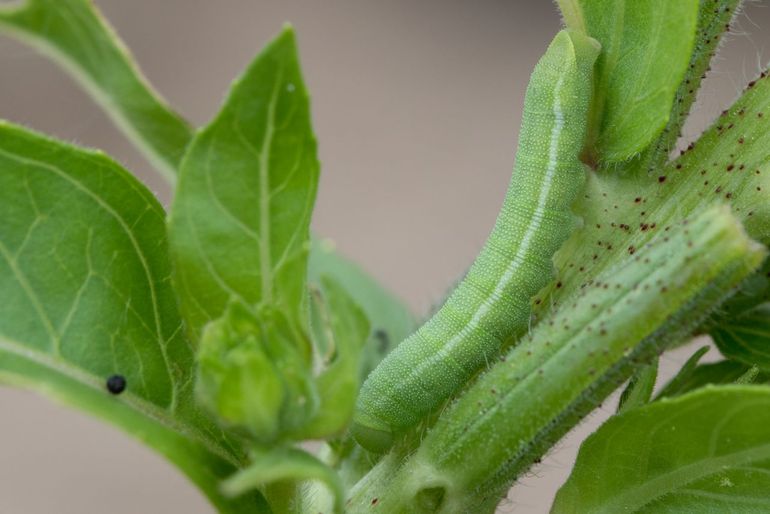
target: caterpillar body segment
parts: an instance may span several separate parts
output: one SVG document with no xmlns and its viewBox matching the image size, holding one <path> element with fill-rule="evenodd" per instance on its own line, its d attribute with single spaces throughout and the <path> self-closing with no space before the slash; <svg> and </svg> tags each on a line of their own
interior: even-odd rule
<svg viewBox="0 0 770 514">
<path fill-rule="evenodd" d="M 584 144 L 592 90 L 593 66 L 599 52 L 599 44 L 583 34 L 562 30 L 555 38 L 533 72 L 527 92 L 515 168 L 503 206 L 487 242 L 465 277 L 434 316 L 398 346 L 370 375 L 362 387 L 355 412 L 352 433 L 361 446 L 373 451 L 383 451 L 389 448 L 397 434 L 413 426 L 455 392 L 480 368 L 497 357 L 504 341 L 527 328 L 531 299 L 553 276 L 552 256 L 570 235 L 577 221 L 569 209 L 585 182 L 586 166 L 579 160 Z"/>
</svg>

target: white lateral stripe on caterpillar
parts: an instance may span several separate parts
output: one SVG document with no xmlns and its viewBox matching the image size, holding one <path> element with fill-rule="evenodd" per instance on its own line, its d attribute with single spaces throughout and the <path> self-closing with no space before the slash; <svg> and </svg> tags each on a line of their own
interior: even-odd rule
<svg viewBox="0 0 770 514">
<path fill-rule="evenodd" d="M 553 111 L 555 122 L 552 128 L 549 149 L 549 160 L 545 178 L 541 185 L 536 213 L 528 227 L 523 240 L 515 256 L 511 261 L 494 290 L 490 293 L 491 299 L 484 300 L 464 329 L 458 333 L 448 342 L 431 358 L 411 370 L 410 375 L 419 374 L 425 370 L 436 365 L 437 360 L 443 362 L 455 351 L 457 346 L 467 342 L 466 334 L 477 329 L 479 324 L 495 306 L 497 300 L 501 298 L 503 293 L 520 267 L 529 251 L 533 236 L 540 230 L 546 203 L 558 162 L 557 157 L 559 139 L 564 127 L 564 120 L 558 95 L 564 82 L 561 76 L 554 89 L 554 102 Z"/>
<path fill-rule="evenodd" d="M 584 141 L 591 93 L 593 65 L 599 51 L 598 44 L 583 35 L 562 30 L 556 37 L 536 67 L 527 91 L 515 171 L 501 212 L 487 242 L 468 273 L 438 312 L 400 345 L 374 370 L 362 387 L 352 427 L 353 434 L 362 445 L 373 450 L 384 450 L 392 444 L 394 435 L 412 426 L 454 393 L 482 366 L 498 355 L 503 342 L 526 330 L 532 297 L 551 279 L 552 256 L 572 232 L 573 220 L 569 208 L 583 186 L 586 167 L 578 160 Z"/>
</svg>

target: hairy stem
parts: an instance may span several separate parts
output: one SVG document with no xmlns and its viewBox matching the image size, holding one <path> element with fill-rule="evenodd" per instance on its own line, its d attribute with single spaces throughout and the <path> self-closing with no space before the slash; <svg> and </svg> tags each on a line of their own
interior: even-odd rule
<svg viewBox="0 0 770 514">
<path fill-rule="evenodd" d="M 766 251 L 748 238 L 726 207 L 716 207 L 705 212 L 691 222 L 684 222 L 634 256 L 630 257 L 575 294 L 564 307 L 553 312 L 526 340 L 483 376 L 437 422 L 417 451 L 395 474 L 376 473 L 367 486 L 357 489 L 352 500 L 354 512 L 364 512 L 375 497 L 384 512 L 430 513 L 478 512 L 481 504 L 490 513 L 512 481 L 624 380 L 638 365 L 650 361 L 666 344 L 692 329 L 741 280 L 759 265 Z"/>
</svg>

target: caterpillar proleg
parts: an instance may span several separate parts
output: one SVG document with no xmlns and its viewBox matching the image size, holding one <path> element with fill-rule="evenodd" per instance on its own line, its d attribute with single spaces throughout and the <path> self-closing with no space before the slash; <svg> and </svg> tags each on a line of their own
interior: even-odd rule
<svg viewBox="0 0 770 514">
<path fill-rule="evenodd" d="M 585 182 L 586 166 L 579 160 L 586 134 L 586 124 L 591 97 L 593 66 L 600 49 L 596 41 L 578 33 L 564 30 L 557 35 L 535 68 L 527 90 L 515 168 L 503 206 L 489 238 L 465 277 L 434 316 L 398 346 L 372 373 L 363 385 L 358 401 L 352 429 L 355 438 L 364 448 L 382 452 L 392 445 L 395 435 L 413 426 L 455 392 L 485 363 L 496 359 L 505 340 L 526 328 L 529 319 L 531 298 L 553 277 L 552 256 L 569 236 L 576 223 L 569 209 Z"/>
</svg>

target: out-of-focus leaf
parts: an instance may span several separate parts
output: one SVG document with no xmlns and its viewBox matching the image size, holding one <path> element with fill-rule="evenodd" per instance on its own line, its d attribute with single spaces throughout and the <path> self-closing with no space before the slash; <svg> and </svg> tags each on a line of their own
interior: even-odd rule
<svg viewBox="0 0 770 514">
<path fill-rule="evenodd" d="M 343 510 L 344 492 L 342 484 L 337 475 L 333 470 L 308 453 L 300 449 L 279 447 L 267 450 L 257 450 L 252 453 L 252 463 L 223 483 L 222 488 L 226 495 L 237 496 L 260 487 L 278 482 L 287 481 L 320 480 L 332 491 L 334 499 L 333 510 L 336 514 L 341 514 Z M 281 501 L 288 502 L 292 499 L 292 495 L 286 494 L 286 489 L 281 488 L 275 498 L 271 497 L 277 503 L 271 503 L 277 512 L 289 512 L 292 505 L 280 505 Z"/>
<path fill-rule="evenodd" d="M 150 86 L 134 62 L 132 56 L 90 0 L 26 0 L 10 7 L 0 7 L 0 27 L 49 55 L 77 80 L 114 120 L 116 124 L 147 156 L 168 181 L 173 182 L 177 168 L 192 134 L 190 126 L 166 104 L 164 100 Z"/>
<path fill-rule="evenodd" d="M 337 282 L 329 277 L 321 277 L 321 289 L 315 292 L 311 307 L 313 323 L 316 341 L 323 340 L 316 359 L 319 370 L 317 383 L 321 405 L 315 417 L 303 432 L 307 438 L 319 438 L 336 434 L 345 428 L 351 419 L 360 382 L 360 374 L 362 350 L 369 334 L 369 325 L 365 315 L 348 294 Z"/>
<path fill-rule="evenodd" d="M 414 317 L 404 303 L 365 272 L 356 264 L 335 252 L 331 241 L 314 240 L 309 263 L 309 280 L 319 285 L 320 277 L 324 275 L 334 279 L 351 297 L 354 302 L 362 309 L 369 321 L 370 334 L 362 354 L 362 377 L 366 377 L 369 373 L 389 351 L 414 330 Z"/>
<path fill-rule="evenodd" d="M 741 362 L 750 366 L 756 366 L 763 371 L 770 372 L 770 303 L 765 303 L 733 319 L 726 320 L 711 330 L 711 335 L 722 354 L 729 359 Z"/>
<path fill-rule="evenodd" d="M 685 379 L 671 382 L 657 398 L 678 396 L 703 387 L 709 385 L 735 384 L 752 372 L 752 368 L 743 364 L 733 361 L 724 360 L 718 362 L 699 365 L 690 372 Z M 752 384 L 766 384 L 770 382 L 770 375 L 760 372 L 751 380 Z"/>
</svg>

